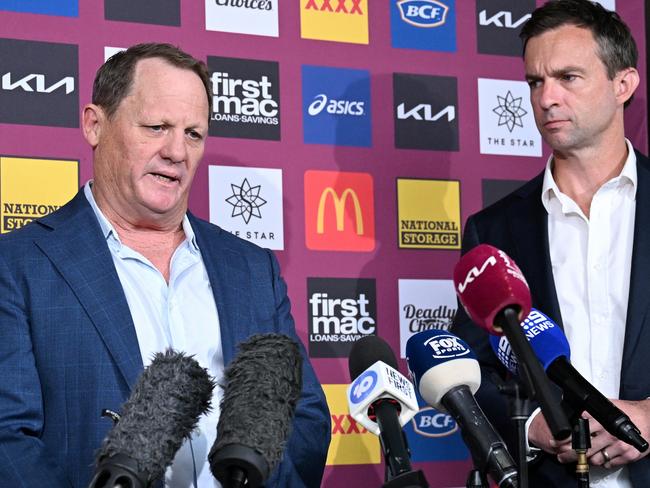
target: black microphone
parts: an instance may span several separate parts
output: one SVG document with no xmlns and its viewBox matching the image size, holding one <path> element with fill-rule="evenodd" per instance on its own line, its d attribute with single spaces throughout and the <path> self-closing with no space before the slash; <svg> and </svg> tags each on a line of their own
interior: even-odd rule
<svg viewBox="0 0 650 488">
<path fill-rule="evenodd" d="M 402 428 L 419 410 L 413 384 L 398 371 L 396 358 L 390 346 L 382 339 L 374 335 L 369 335 L 355 342 L 349 355 L 349 371 L 352 382 L 348 390 L 348 402 L 351 416 L 358 422 L 379 437 L 386 464 L 386 483 L 383 488 L 404 487 L 427 487 L 428 483 L 421 471 L 411 471 L 410 455 Z"/>
<path fill-rule="evenodd" d="M 570 347 L 566 337 L 558 325 L 540 311 L 533 309 L 521 326 L 532 348 L 544 367 L 549 378 L 562 389 L 564 406 L 569 410 L 568 414 L 575 422 L 585 409 L 612 435 L 636 448 L 640 452 L 644 452 L 648 447 L 648 443 L 641 435 L 639 430 L 626 414 L 617 407 L 578 372 L 570 363 Z M 517 361 L 505 338 L 490 337 L 490 342 L 498 357 L 511 372 L 517 373 Z"/>
<path fill-rule="evenodd" d="M 480 367 L 473 353 L 466 343 L 456 336 L 444 330 L 430 330 L 414 334 L 408 341 L 406 347 L 407 363 L 422 398 L 430 405 L 438 410 L 449 411 L 458 423 L 475 465 L 483 473 L 489 473 L 500 488 L 515 488 L 519 486 L 519 480 L 515 463 L 511 457 L 504 442 L 487 419 L 473 395 L 480 386 L 481 378 Z"/>
<path fill-rule="evenodd" d="M 189 438 L 201 415 L 209 411 L 214 384 L 207 372 L 192 357 L 168 349 L 165 353 L 156 353 L 151 363 L 140 376 L 128 400 L 123 405 L 121 417 L 106 437 L 97 455 L 97 468 L 89 488 L 146 488 L 162 478 L 167 467 L 171 465 L 175 455 L 185 438 Z"/>
<path fill-rule="evenodd" d="M 220 407 L 220 415 L 217 427 L 217 438 L 208 455 L 211 471 L 224 488 L 246 487 L 255 488 L 261 486 L 281 459 L 290 430 L 293 417 L 302 389 L 302 357 L 295 341 L 286 335 L 269 333 L 255 335 L 239 345 L 239 353 L 225 370 L 222 384 L 224 394 Z"/>
</svg>

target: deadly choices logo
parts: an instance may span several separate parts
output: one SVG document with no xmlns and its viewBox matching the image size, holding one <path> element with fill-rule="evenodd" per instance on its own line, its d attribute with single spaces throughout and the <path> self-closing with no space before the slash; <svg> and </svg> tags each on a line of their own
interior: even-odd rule
<svg viewBox="0 0 650 488">
<path fill-rule="evenodd" d="M 371 133 L 370 86 L 369 72 L 365 70 L 306 65 L 302 67 L 303 125 L 304 143 L 327 144 L 368 147 L 372 146 Z"/>
</svg>

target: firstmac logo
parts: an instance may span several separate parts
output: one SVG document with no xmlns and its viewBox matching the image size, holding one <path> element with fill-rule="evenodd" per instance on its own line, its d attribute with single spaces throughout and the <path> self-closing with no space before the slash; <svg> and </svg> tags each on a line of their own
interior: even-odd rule
<svg viewBox="0 0 650 488">
<path fill-rule="evenodd" d="M 371 174 L 357 173 L 309 170 L 305 175 L 306 247 L 315 250 L 372 251 L 375 245 L 373 182 Z"/>
</svg>

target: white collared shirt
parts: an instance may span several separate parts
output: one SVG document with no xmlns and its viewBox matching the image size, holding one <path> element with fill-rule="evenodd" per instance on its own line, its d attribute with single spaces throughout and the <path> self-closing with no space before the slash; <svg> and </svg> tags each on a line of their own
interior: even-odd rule
<svg viewBox="0 0 650 488">
<path fill-rule="evenodd" d="M 571 363 L 586 379 L 608 398 L 619 399 L 620 381 L 630 283 L 637 182 L 636 157 L 631 143 L 626 140 L 628 155 L 621 173 L 601 186 L 592 198 L 588 219 L 574 201 L 560 191 L 552 175 L 553 157 L 549 158 L 545 171 L 542 192 L 542 202 L 548 214 L 548 232 L 551 266 L 565 333 L 571 348 Z M 590 466 L 591 485 L 598 488 L 631 487 L 627 467 L 613 470 Z"/>
<path fill-rule="evenodd" d="M 145 257 L 122 243 L 117 232 L 98 207 L 92 194 L 90 181 L 84 186 L 84 193 L 95 213 L 108 246 L 127 300 L 136 331 L 142 361 L 145 367 L 150 363 L 154 354 L 170 348 L 190 354 L 218 381 L 222 378 L 224 367 L 218 314 L 210 282 L 189 219 L 185 215 L 182 223 L 185 239 L 175 251 L 171 259 L 169 284 L 158 269 Z M 198 480 L 197 488 L 217 488 L 221 486 L 211 474 L 207 457 L 216 437 L 216 428 L 220 411 L 221 389 L 216 386 L 213 395 L 211 412 L 201 417 L 190 442 L 185 441 L 165 475 L 165 486 L 171 488 L 189 488 L 194 486 L 194 469 Z"/>
</svg>

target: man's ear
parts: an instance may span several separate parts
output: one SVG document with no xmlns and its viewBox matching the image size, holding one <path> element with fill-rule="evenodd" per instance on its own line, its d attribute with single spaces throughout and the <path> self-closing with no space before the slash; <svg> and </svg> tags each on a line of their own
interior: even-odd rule
<svg viewBox="0 0 650 488">
<path fill-rule="evenodd" d="M 619 71 L 614 79 L 616 96 L 620 103 L 623 104 L 631 98 L 639 84 L 640 80 L 638 72 L 635 68 L 631 67 Z"/>
<path fill-rule="evenodd" d="M 102 129 L 105 125 L 106 117 L 105 113 L 102 108 L 94 104 L 88 104 L 83 108 L 82 117 L 82 125 L 84 137 L 93 149 L 98 145 Z"/>
</svg>

